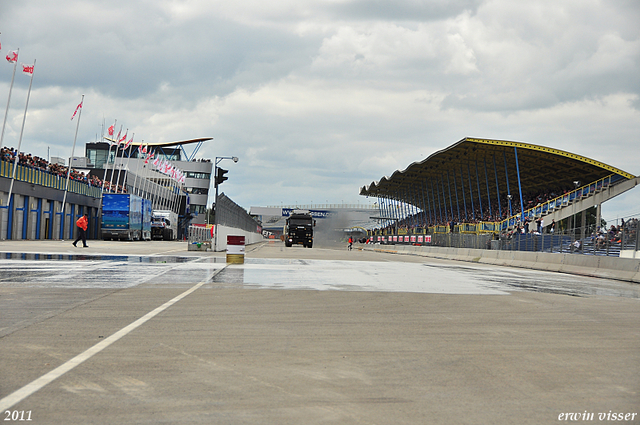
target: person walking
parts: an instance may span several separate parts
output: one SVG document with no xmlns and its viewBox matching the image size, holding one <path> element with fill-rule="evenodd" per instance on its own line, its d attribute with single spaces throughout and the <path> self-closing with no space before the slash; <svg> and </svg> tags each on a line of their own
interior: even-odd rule
<svg viewBox="0 0 640 425">
<path fill-rule="evenodd" d="M 353 240 L 352 236 L 350 236 L 348 240 L 349 245 L 348 246 L 348 250 L 352 250 Z"/>
<path fill-rule="evenodd" d="M 76 239 L 73 243 L 74 248 L 78 246 L 76 245 L 78 241 L 82 240 L 83 244 L 83 247 L 88 247 L 86 241 L 86 231 L 88 227 L 88 218 L 87 214 L 85 214 L 77 220 L 76 224 L 78 228 L 78 235 Z"/>
</svg>

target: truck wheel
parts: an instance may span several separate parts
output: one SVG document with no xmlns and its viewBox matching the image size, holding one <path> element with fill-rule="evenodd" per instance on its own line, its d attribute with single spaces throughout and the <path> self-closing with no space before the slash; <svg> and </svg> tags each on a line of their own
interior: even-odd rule
<svg viewBox="0 0 640 425">
<path fill-rule="evenodd" d="M 292 245 L 290 242 L 286 241 L 285 242 L 285 246 L 287 247 L 291 247 Z"/>
<path fill-rule="evenodd" d="M 313 242 L 309 242 L 307 246 L 308 248 L 312 248 L 313 244 Z"/>
</svg>

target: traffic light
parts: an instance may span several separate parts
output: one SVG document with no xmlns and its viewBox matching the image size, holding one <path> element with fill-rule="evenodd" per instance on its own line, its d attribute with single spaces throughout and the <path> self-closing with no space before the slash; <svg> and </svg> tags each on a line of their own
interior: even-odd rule
<svg viewBox="0 0 640 425">
<path fill-rule="evenodd" d="M 227 180 L 229 178 L 223 175 L 229 171 L 218 167 L 217 169 L 217 173 L 215 178 L 215 182 L 216 186 L 222 183 Z"/>
</svg>

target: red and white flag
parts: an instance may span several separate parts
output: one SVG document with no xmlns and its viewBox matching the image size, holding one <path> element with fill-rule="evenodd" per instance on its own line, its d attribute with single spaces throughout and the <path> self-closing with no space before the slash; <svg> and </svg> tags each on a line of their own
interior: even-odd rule
<svg viewBox="0 0 640 425">
<path fill-rule="evenodd" d="M 81 101 L 81 103 L 77 105 L 77 106 L 71 118 L 71 120 L 73 120 L 79 110 L 81 110 L 81 109 L 83 105 L 83 101 Z"/>
<path fill-rule="evenodd" d="M 23 68 L 22 73 L 31 76 L 33 75 L 35 65 L 34 64 L 30 65 L 21 64 L 22 68 Z"/>
<path fill-rule="evenodd" d="M 121 149 L 125 150 L 126 149 L 130 146 L 133 140 L 133 135 L 132 138 L 131 138 L 125 143 Z"/>
<path fill-rule="evenodd" d="M 118 144 L 120 144 L 124 141 L 125 141 L 127 137 L 128 129 L 125 134 L 122 138 L 118 140 Z"/>
<path fill-rule="evenodd" d="M 113 136 L 114 134 L 114 125 L 111 125 L 108 129 L 108 134 L 109 136 Z"/>
<path fill-rule="evenodd" d="M 18 59 L 18 52 L 16 49 L 15 51 L 8 52 L 10 53 L 6 56 L 7 61 L 11 63 L 16 63 Z"/>
</svg>

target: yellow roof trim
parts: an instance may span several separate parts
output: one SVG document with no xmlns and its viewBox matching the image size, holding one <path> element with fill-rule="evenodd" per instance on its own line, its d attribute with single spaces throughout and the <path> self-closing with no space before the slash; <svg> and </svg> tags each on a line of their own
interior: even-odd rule
<svg viewBox="0 0 640 425">
<path fill-rule="evenodd" d="M 569 158 L 590 164 L 607 170 L 611 172 L 622 176 L 628 179 L 634 179 L 634 175 L 609 165 L 583 156 L 556 149 L 533 144 L 520 142 L 486 139 L 471 138 L 467 137 L 464 140 L 476 143 L 483 144 L 501 146 L 518 147 L 526 149 L 549 153 Z"/>
<path fill-rule="evenodd" d="M 132 142 L 131 145 L 136 146 L 146 145 L 152 147 L 167 147 L 195 143 L 207 141 L 214 139 L 210 137 L 208 138 L 200 138 L 180 141 L 166 142 Z M 117 140 L 106 137 L 104 139 L 113 143 L 117 142 Z"/>
</svg>

